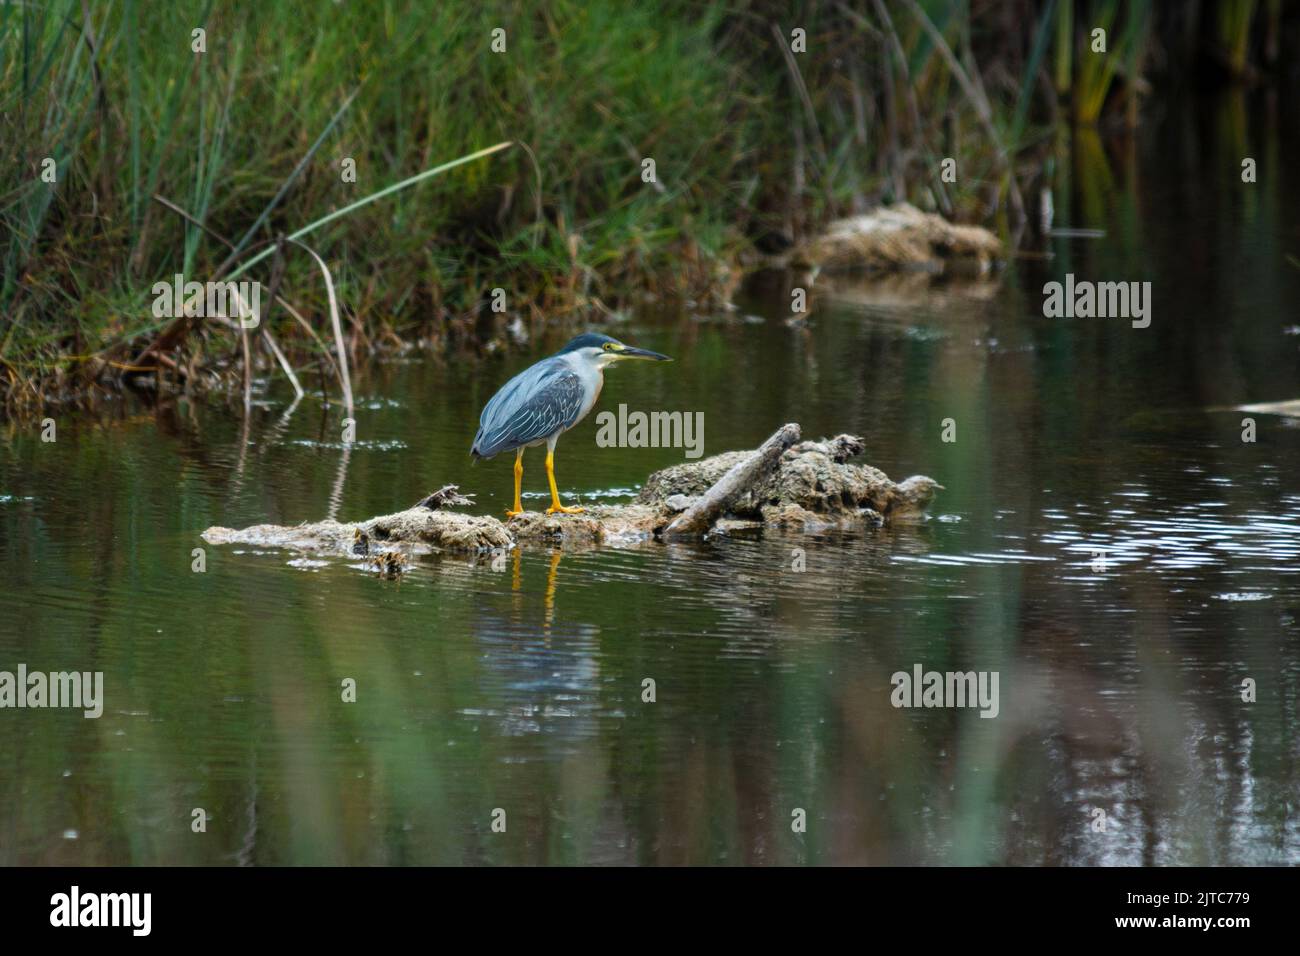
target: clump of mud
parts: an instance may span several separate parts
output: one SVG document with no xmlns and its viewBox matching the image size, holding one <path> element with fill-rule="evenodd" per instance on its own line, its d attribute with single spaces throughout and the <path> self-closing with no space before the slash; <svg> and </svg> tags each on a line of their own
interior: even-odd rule
<svg viewBox="0 0 1300 956">
<path fill-rule="evenodd" d="M 754 453 L 740 450 L 670 467 L 652 474 L 635 500 L 626 506 L 595 506 L 578 515 L 527 512 L 505 521 L 489 516 L 464 515 L 444 508 L 469 499 L 431 496 L 413 508 L 356 522 L 325 521 L 288 526 L 262 524 L 239 530 L 213 526 L 202 534 L 210 544 L 245 544 L 299 551 L 370 557 L 397 549 L 414 553 L 433 551 L 482 552 L 513 548 L 518 543 L 549 543 L 572 548 L 628 544 L 652 538 L 736 465 Z M 918 475 L 896 484 L 877 468 L 849 461 L 864 451 L 861 439 L 842 434 L 827 441 L 797 443 L 782 454 L 776 467 L 738 497 L 715 525 L 720 530 L 764 526 L 809 530 L 876 526 L 920 518 L 940 487 L 932 479 Z"/>
<path fill-rule="evenodd" d="M 802 525 L 813 527 L 914 519 L 922 515 L 941 485 L 921 475 L 896 484 L 877 468 L 848 462 L 863 451 L 862 441 L 854 436 L 841 435 L 827 441 L 798 443 L 783 453 L 776 469 L 731 505 L 729 516 L 788 527 Z M 637 498 L 637 503 L 673 511 L 683 510 L 732 467 L 746 458 L 749 452 L 729 452 L 696 462 L 673 466 L 651 475 Z"/>
<path fill-rule="evenodd" d="M 474 552 L 513 547 L 514 541 L 502 523 L 494 518 L 466 515 L 416 506 L 404 511 L 350 523 L 327 520 L 290 526 L 264 524 L 237 530 L 223 527 L 211 527 L 203 533 L 203 539 L 212 544 L 246 544 L 343 555 L 367 556 L 389 550 L 396 544 L 413 545 L 416 552 L 434 550 Z"/>
<path fill-rule="evenodd" d="M 789 256 L 789 264 L 831 271 L 919 271 L 937 273 L 957 272 L 967 274 L 986 272 L 1002 255 L 1002 246 L 997 237 L 983 227 L 952 224 L 939 215 L 925 213 L 906 203 L 899 203 L 860 215 L 832 222 L 824 232 L 799 246 Z"/>
</svg>

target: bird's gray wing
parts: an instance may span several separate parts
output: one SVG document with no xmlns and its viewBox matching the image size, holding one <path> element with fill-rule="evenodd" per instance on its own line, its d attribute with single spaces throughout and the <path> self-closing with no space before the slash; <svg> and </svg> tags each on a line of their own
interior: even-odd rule
<svg viewBox="0 0 1300 956">
<path fill-rule="evenodd" d="M 473 453 L 484 458 L 533 443 L 572 426 L 578 420 L 585 394 L 579 376 L 564 363 L 531 367 L 511 380 L 489 401 L 480 418 L 480 427 L 472 449 Z"/>
</svg>

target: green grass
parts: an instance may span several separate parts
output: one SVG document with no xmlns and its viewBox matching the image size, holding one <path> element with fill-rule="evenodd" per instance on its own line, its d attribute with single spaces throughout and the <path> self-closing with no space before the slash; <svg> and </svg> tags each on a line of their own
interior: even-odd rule
<svg viewBox="0 0 1300 956">
<path fill-rule="evenodd" d="M 988 218 L 987 177 L 1010 180 L 1004 155 L 1043 141 L 1039 71 L 1071 68 L 1063 42 L 1099 17 L 1123 25 L 1112 0 L 1037 3 L 1035 19 L 1010 30 L 999 12 L 945 0 L 888 0 L 889 28 L 873 2 L 743 3 L 589 0 L 425 4 L 409 0 L 238 4 L 213 0 L 0 2 L 0 391 L 49 397 L 115 381 L 165 326 L 151 315 L 150 286 L 176 272 L 208 280 L 227 259 L 226 239 L 245 250 L 296 231 L 393 184 L 503 140 L 518 147 L 456 168 L 331 221 L 310 238 L 332 271 L 353 343 L 451 337 L 493 287 L 507 288 L 511 310 L 527 317 L 599 314 L 638 284 L 671 294 L 704 295 L 756 236 L 806 231 L 833 215 L 897 197 L 973 219 Z M 1105 61 L 1075 52 L 1075 90 L 1094 119 L 1117 72 L 1133 69 L 1149 23 L 1122 29 Z M 288 255 L 281 291 L 324 334 L 325 294 L 313 262 Z M 921 10 L 994 104 L 992 123 L 984 123 L 915 14 Z M 177 363 L 223 356 L 233 347 L 225 329 L 206 327 L 181 343 Z M 268 321 L 292 352 L 318 349 L 317 341 L 278 308 Z M 807 31 L 808 51 L 789 63 L 776 44 L 797 26 Z M 966 175 L 945 187 L 935 174 L 937 158 L 956 154 Z M 641 182 L 641 158 L 655 159 L 659 189 Z M 206 53 L 191 51 L 191 31 L 206 29 Z M 57 184 L 39 178 L 46 157 L 57 163 Z M 268 258 L 249 271 L 266 284 L 274 267 Z M 506 29 L 506 53 L 489 49 L 497 27 Z M 342 181 L 343 159 L 356 161 L 357 182 Z M 1250 19 L 1237 16 L 1232 35 L 1249 37 Z M 191 222 L 153 199 L 156 194 L 188 212 Z"/>
<path fill-rule="evenodd" d="M 68 329 L 68 309 L 89 332 L 75 349 L 90 354 L 152 326 L 146 291 L 155 279 L 178 270 L 204 277 L 225 255 L 220 246 L 151 199 L 155 192 L 169 198 L 223 237 L 241 238 L 354 88 L 357 98 L 267 221 L 261 238 L 295 228 L 429 167 L 505 139 L 527 144 L 538 165 L 524 149 L 464 168 L 346 218 L 321 239 L 353 314 L 364 322 L 417 285 L 427 302 L 463 310 L 488 286 L 501 284 L 544 301 L 565 286 L 568 275 L 609 264 L 615 250 L 633 250 L 645 268 L 672 268 L 671 248 L 685 237 L 681 207 L 706 212 L 741 147 L 724 94 L 735 77 L 710 51 L 720 14 L 671 4 L 653 10 L 616 3 L 554 3 L 530 12 L 502 4 L 351 3 L 230 5 L 109 3 L 91 10 L 99 70 L 93 69 L 78 0 L 52 0 L 43 6 L 0 4 L 0 94 L 6 110 L 0 214 L 5 226 L 3 307 L 30 327 L 9 341 L 5 362 L 60 360 L 51 350 L 14 350 L 16 340 L 33 346 L 37 328 Z M 646 188 L 638 178 L 640 156 L 654 157 L 664 191 Z M 39 160 L 47 154 L 58 160 L 59 183 L 39 182 Z M 291 280 L 287 288 L 310 304 L 319 303 L 319 289 Z M 507 30 L 507 53 L 490 53 L 491 29 Z M 191 29 L 207 30 L 207 53 L 191 53 Z M 343 158 L 356 161 L 357 183 L 342 182 Z"/>
<path fill-rule="evenodd" d="M 1236 77 L 1247 74 L 1249 44 L 1251 27 L 1256 11 L 1256 0 L 1221 0 L 1216 4 L 1218 16 L 1217 27 L 1217 39 L 1221 46 L 1228 67 Z"/>
</svg>

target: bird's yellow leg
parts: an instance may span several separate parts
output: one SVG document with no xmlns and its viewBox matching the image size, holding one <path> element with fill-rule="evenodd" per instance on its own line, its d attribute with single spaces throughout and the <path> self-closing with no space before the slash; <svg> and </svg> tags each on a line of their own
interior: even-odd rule
<svg viewBox="0 0 1300 956">
<path fill-rule="evenodd" d="M 511 518 L 515 517 L 523 512 L 521 501 L 521 492 L 523 468 L 522 463 L 522 455 L 523 449 L 518 449 L 516 460 L 514 467 L 514 499 L 513 508 L 506 511 L 507 516 Z"/>
<path fill-rule="evenodd" d="M 548 449 L 545 463 L 552 499 L 552 504 L 547 510 L 548 514 L 558 513 L 571 514 L 580 514 L 585 510 L 581 507 L 567 508 L 561 504 L 554 475 L 553 456 L 553 449 Z"/>
</svg>

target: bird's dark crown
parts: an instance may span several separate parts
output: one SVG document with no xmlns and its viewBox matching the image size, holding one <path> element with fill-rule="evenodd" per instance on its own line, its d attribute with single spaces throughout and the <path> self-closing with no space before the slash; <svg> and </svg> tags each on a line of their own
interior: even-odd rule
<svg viewBox="0 0 1300 956">
<path fill-rule="evenodd" d="M 555 354 L 564 354 L 576 351 L 583 348 L 592 347 L 599 348 L 607 343 L 618 342 L 614 338 L 600 333 L 588 332 L 574 338 Z"/>
</svg>

